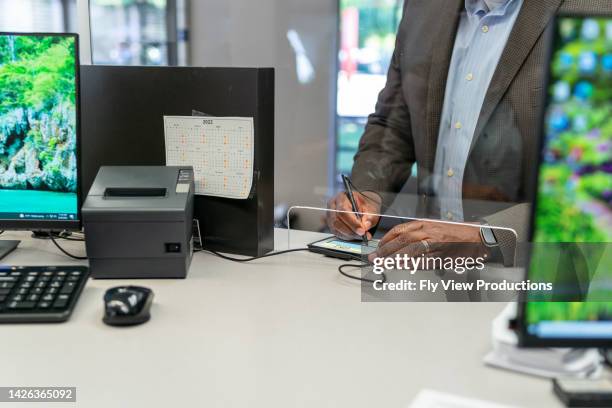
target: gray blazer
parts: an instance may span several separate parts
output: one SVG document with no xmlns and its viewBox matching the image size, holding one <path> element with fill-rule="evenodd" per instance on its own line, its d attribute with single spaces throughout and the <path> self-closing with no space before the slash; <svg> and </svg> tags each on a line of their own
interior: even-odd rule
<svg viewBox="0 0 612 408">
<path fill-rule="evenodd" d="M 515 229 L 519 242 L 527 239 L 530 205 L 533 200 L 544 98 L 550 23 L 557 12 L 607 14 L 612 13 L 612 0 L 525 0 L 489 87 L 477 125 L 464 175 L 463 201 L 466 221 L 484 220 L 491 225 Z M 466 0 L 406 0 L 386 86 L 380 94 L 375 112 L 370 116 L 356 156 L 352 174 L 354 183 L 359 189 L 380 192 L 388 206 L 396 194 L 411 184 L 418 203 L 417 217 L 438 217 L 432 186 L 432 176 L 448 72 L 460 15 Z M 497 233 L 506 265 L 514 262 L 516 239 L 513 233 Z M 414 162 L 417 166 L 417 181 L 408 182 Z"/>
</svg>

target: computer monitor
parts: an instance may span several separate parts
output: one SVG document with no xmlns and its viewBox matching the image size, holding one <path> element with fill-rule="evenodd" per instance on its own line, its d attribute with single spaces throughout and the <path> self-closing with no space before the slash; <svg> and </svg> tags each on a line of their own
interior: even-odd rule
<svg viewBox="0 0 612 408">
<path fill-rule="evenodd" d="M 536 302 L 527 294 L 519 308 L 519 329 L 520 345 L 527 346 L 569 347 L 612 347 L 612 254 L 610 242 L 612 237 L 612 16 L 589 16 L 561 15 L 555 20 L 548 71 L 547 100 L 544 121 L 536 200 L 533 207 L 531 236 L 532 248 L 526 278 L 535 281 L 555 281 L 558 297 Z M 565 279 L 575 272 L 575 280 Z M 581 277 L 579 269 L 586 271 Z M 556 262 L 553 268 L 547 267 Z"/>
<path fill-rule="evenodd" d="M 79 81 L 78 36 L 73 34 L 0 33 L 0 230 L 72 230 L 80 228 L 79 117 Z M 16 247 L 16 242 L 0 241 L 0 257 Z"/>
</svg>

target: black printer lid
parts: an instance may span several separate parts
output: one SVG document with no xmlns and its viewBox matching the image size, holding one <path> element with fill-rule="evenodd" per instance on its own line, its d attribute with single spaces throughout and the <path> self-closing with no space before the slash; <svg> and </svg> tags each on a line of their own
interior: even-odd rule
<svg viewBox="0 0 612 408">
<path fill-rule="evenodd" d="M 83 206 L 83 216 L 91 221 L 98 219 L 102 220 L 151 221 L 173 221 L 184 220 L 189 200 L 193 197 L 193 169 L 189 167 L 155 166 L 106 166 L 100 168 L 98 174 Z"/>
</svg>

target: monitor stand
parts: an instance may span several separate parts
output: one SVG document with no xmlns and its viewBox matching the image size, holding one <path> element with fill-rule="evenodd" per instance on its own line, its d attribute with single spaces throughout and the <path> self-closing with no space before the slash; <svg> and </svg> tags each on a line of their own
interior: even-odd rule
<svg viewBox="0 0 612 408">
<path fill-rule="evenodd" d="M 6 256 L 11 252 L 16 249 L 20 242 L 21 241 L 13 240 L 0 240 L 0 259 L 2 259 Z"/>
<path fill-rule="evenodd" d="M 68 237 L 72 234 L 68 231 L 62 231 L 58 230 L 58 231 L 37 230 L 33 230 L 32 233 L 31 237 L 35 239 L 50 239 L 50 236 L 53 236 L 55 238 L 59 238 Z"/>
</svg>

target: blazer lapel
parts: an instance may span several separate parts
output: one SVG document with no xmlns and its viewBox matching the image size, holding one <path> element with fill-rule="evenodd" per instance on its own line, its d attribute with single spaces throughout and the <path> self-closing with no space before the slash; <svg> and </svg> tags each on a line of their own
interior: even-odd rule
<svg viewBox="0 0 612 408">
<path fill-rule="evenodd" d="M 522 7 L 501 57 L 487 92 L 473 138 L 471 148 L 473 148 L 478 138 L 481 134 L 490 118 L 535 45 L 559 7 L 563 0 L 524 0 Z"/>
<path fill-rule="evenodd" d="M 435 22 L 440 28 L 435 38 L 430 69 L 428 91 L 427 105 L 426 136 L 426 162 L 421 166 L 432 171 L 434 164 L 444 99 L 447 79 L 456 35 L 462 9 L 464 9 L 465 0 L 443 0 L 439 6 L 440 10 L 440 18 Z"/>
</svg>

